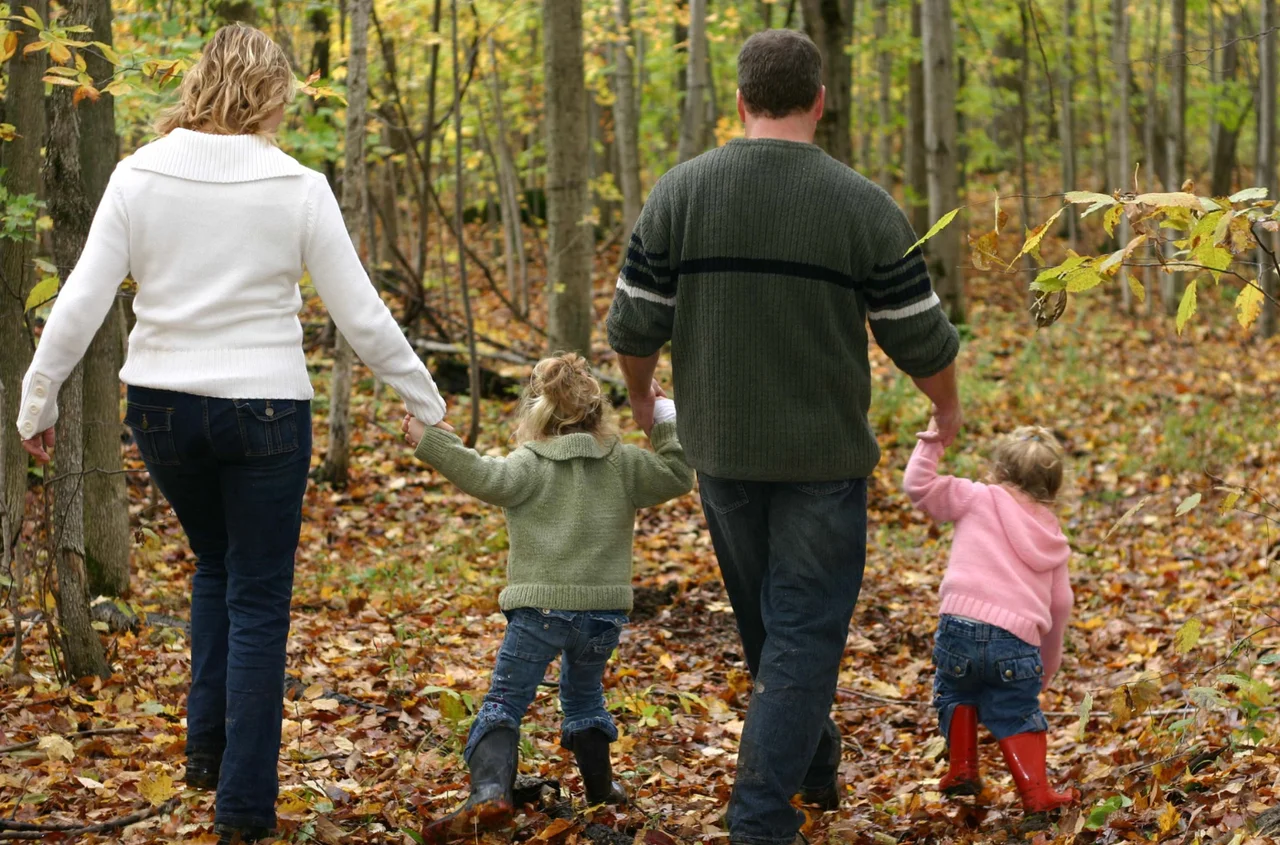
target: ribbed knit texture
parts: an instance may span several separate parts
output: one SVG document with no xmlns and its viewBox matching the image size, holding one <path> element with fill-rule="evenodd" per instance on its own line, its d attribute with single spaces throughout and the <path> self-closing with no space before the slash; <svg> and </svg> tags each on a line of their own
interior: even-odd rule
<svg viewBox="0 0 1280 845">
<path fill-rule="evenodd" d="M 867 420 L 871 386 L 866 324 L 895 363 L 912 377 L 932 376 L 955 358 L 959 337 L 940 309 L 919 250 L 906 254 L 917 237 L 889 194 L 813 145 L 764 139 L 739 139 L 672 169 L 656 183 L 637 222 L 608 319 L 608 339 L 617 352 L 644 358 L 670 342 L 681 438 L 694 468 L 722 478 L 767 481 L 817 481 L 867 477 L 879 460 L 879 450 Z"/>
<path fill-rule="evenodd" d="M 117 166 L 96 214 L 80 260 L 60 292 L 25 380 L 17 428 L 26 439 L 55 425 L 58 389 L 83 355 L 127 275 L 138 284 L 133 306 L 137 318 L 121 377 L 127 384 L 221 398 L 311 399 L 313 392 L 302 347 L 300 280 L 305 266 L 336 324 L 361 359 L 400 394 L 411 413 L 432 424 L 442 418 L 445 405 L 427 371 L 370 282 L 348 236 L 338 204 L 323 175 L 306 168 L 259 136 L 220 136 L 179 130 L 146 146 Z"/>
<path fill-rule="evenodd" d="M 632 607 L 631 566 L 636 511 L 680 496 L 692 489 L 693 475 L 684 458 L 674 421 L 655 424 L 651 437 L 654 452 L 615 441 L 603 446 L 590 434 L 578 433 L 525 444 L 504 458 L 485 457 L 466 447 L 456 435 L 428 427 L 415 453 L 468 494 L 504 508 L 509 535 L 508 584 L 499 597 L 503 610 L 524 607 L 572 611 L 603 610 L 629 611 Z"/>
<path fill-rule="evenodd" d="M 990 485 L 938 473 L 937 464 L 945 449 L 939 442 L 923 440 L 917 444 L 904 475 L 904 487 L 911 501 L 939 522 L 954 522 L 956 527 L 946 572 L 940 589 L 941 613 L 966 617 L 999 627 L 1042 649 L 1043 683 L 1046 687 L 1060 666 L 1064 635 L 1073 600 L 1068 571 L 1070 547 L 1054 514 L 1046 507 L 998 485 Z"/>
</svg>

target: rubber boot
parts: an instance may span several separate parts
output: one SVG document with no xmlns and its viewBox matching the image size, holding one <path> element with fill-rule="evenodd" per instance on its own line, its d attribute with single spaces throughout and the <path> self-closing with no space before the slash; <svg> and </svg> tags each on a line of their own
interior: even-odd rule
<svg viewBox="0 0 1280 845">
<path fill-rule="evenodd" d="M 1079 802 L 1080 792 L 1072 787 L 1061 793 L 1049 786 L 1046 768 L 1047 736 L 1045 732 L 1031 732 L 1014 735 L 1000 741 L 1000 747 L 1020 794 L 1024 809 L 1028 813 L 1043 813 Z"/>
<path fill-rule="evenodd" d="M 431 843 L 442 843 L 471 838 L 481 831 L 502 829 L 510 825 L 514 817 L 513 787 L 518 766 L 518 731 L 504 727 L 491 730 L 482 737 L 473 749 L 469 760 L 471 792 L 463 807 L 431 823 L 423 832 L 424 841 Z"/>
<path fill-rule="evenodd" d="M 614 781 L 609 752 L 610 738 L 603 732 L 593 727 L 569 737 L 570 749 L 574 754 L 583 782 L 586 800 L 588 806 L 605 805 L 621 805 L 627 803 L 627 794 L 622 785 Z"/>
<path fill-rule="evenodd" d="M 220 824 L 214 824 L 214 833 L 219 835 L 218 845 L 240 845 L 244 843 L 251 843 L 270 838 L 275 834 L 273 830 L 263 827 L 242 827 Z"/>
<path fill-rule="evenodd" d="M 213 791 L 217 789 L 220 773 L 221 755 L 208 752 L 193 751 L 188 753 L 184 776 L 184 782 L 193 789 Z"/>
<path fill-rule="evenodd" d="M 977 708 L 971 705 L 957 705 L 952 715 L 948 734 L 949 770 L 939 783 L 940 791 L 947 795 L 978 795 L 983 790 L 978 763 L 977 733 L 978 725 Z"/>
</svg>

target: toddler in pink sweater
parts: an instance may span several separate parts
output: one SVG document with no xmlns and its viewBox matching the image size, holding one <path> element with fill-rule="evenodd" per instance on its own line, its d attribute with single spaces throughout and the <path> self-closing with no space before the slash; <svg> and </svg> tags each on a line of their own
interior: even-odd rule
<svg viewBox="0 0 1280 845">
<path fill-rule="evenodd" d="M 940 785 L 946 795 L 977 794 L 981 791 L 977 749 L 977 726 L 980 721 L 996 737 L 1028 813 L 1043 812 L 1077 802 L 1080 793 L 1073 788 L 1060 793 L 1049 785 L 1046 769 L 1046 721 L 1039 705 L 1039 694 L 1049 685 L 1061 662 L 1063 637 L 1073 598 L 1068 575 L 1070 548 L 1051 509 L 1063 478 L 1063 449 L 1049 430 L 1038 427 L 1020 427 L 997 443 L 992 454 L 991 484 L 938 474 L 937 464 L 944 451 L 932 419 L 928 431 L 922 432 L 905 474 L 905 490 L 913 503 L 937 521 L 956 523 L 951 553 L 941 588 L 941 617 L 936 638 L 934 704 L 949 747 L 950 768 Z"/>
</svg>

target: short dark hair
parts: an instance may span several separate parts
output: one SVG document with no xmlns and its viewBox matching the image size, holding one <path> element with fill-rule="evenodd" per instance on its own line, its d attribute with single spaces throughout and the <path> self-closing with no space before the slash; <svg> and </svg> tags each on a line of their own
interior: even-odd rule
<svg viewBox="0 0 1280 845">
<path fill-rule="evenodd" d="M 810 109 L 818 98 L 822 84 L 822 57 L 815 43 L 804 33 L 787 29 L 772 29 L 750 36 L 740 51 L 737 64 L 738 87 L 749 113 L 777 119 Z"/>
</svg>

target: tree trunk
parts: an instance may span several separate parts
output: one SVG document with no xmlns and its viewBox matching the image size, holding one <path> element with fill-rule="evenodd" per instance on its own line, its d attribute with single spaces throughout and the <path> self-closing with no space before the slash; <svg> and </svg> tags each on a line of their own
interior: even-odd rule
<svg viewBox="0 0 1280 845">
<path fill-rule="evenodd" d="M 1217 118 L 1213 141 L 1211 169 L 1211 194 L 1216 197 L 1226 196 L 1233 192 L 1238 143 L 1245 116 L 1244 110 L 1235 108 L 1235 99 L 1215 95 L 1214 100 Z M 1218 85 L 1231 85 L 1236 81 L 1239 71 L 1239 50 L 1236 41 L 1240 17 L 1238 13 L 1225 13 L 1223 23 L 1221 60 Z"/>
<path fill-rule="evenodd" d="M 1024 0 L 1020 5 L 1021 47 L 1019 54 L 1019 66 L 1018 89 L 1023 93 L 1019 96 L 1017 109 L 1018 133 L 1016 148 L 1020 199 L 1020 211 L 1024 231 L 1030 230 L 1036 225 L 1032 218 L 1032 209 L 1029 184 L 1027 142 L 1029 131 L 1029 109 L 1026 95 L 1029 90 L 1029 16 L 1033 13 L 1028 0 Z M 1023 256 L 1023 269 L 1027 275 L 1025 280 L 1028 285 L 1033 278 L 1036 267 L 1033 257 L 1028 254 Z"/>
<path fill-rule="evenodd" d="M 929 229 L 928 176 L 925 137 L 925 98 L 924 71 L 921 35 L 921 13 L 920 0 L 911 0 L 911 31 L 914 47 L 914 53 L 908 68 L 908 109 L 906 135 L 904 141 L 905 175 L 905 196 L 909 219 L 917 235 L 922 235 Z"/>
<path fill-rule="evenodd" d="M 823 63 L 823 81 L 826 88 L 825 110 L 817 130 L 816 143 L 834 158 L 846 164 L 853 164 L 851 124 L 852 77 L 852 61 L 847 52 L 852 24 L 851 10 L 842 0 L 802 0 L 803 17 L 805 30 L 821 51 Z"/>
<path fill-rule="evenodd" d="M 1112 99 L 1113 104 L 1112 131 L 1115 141 L 1115 150 L 1110 177 L 1115 190 L 1129 191 L 1133 189 L 1130 159 L 1129 129 L 1130 125 L 1130 93 L 1131 67 L 1129 63 L 1129 31 L 1127 5 L 1126 0 L 1112 0 L 1112 18 L 1113 34 L 1111 48 L 1111 61 L 1116 70 L 1116 76 Z M 1123 305 L 1126 313 L 1131 313 L 1133 304 L 1133 294 L 1127 282 L 1127 271 L 1122 265 L 1117 274 L 1121 283 Z M 1119 243 L 1123 245 L 1131 239 L 1127 217 L 1122 215 L 1119 230 Z"/>
<path fill-rule="evenodd" d="M 1172 41 L 1170 47 L 1170 73 L 1169 132 L 1168 136 L 1166 188 L 1170 191 L 1179 191 L 1185 177 L 1186 144 L 1185 129 L 1187 72 L 1188 57 L 1186 53 L 1187 38 L 1186 21 L 1186 0 L 1172 0 Z M 1183 284 L 1183 273 L 1172 274 L 1162 273 L 1160 281 L 1161 295 L 1165 313 L 1171 316 L 1177 313 L 1180 294 Z"/>
<path fill-rule="evenodd" d="M 529 308 L 529 289 L 528 264 L 521 221 L 520 186 L 518 174 L 508 136 L 495 41 L 490 35 L 488 41 L 493 68 L 491 76 L 491 91 L 494 102 L 496 124 L 494 150 L 498 164 L 498 187 L 503 219 L 503 238 L 510 299 L 517 307 L 521 315 L 527 315 Z"/>
<path fill-rule="evenodd" d="M 950 0 L 924 0 L 922 7 L 922 26 L 926 112 L 925 126 L 928 179 L 929 216 L 934 222 L 958 205 L 956 146 L 957 135 L 954 36 Z M 965 322 L 965 297 L 960 265 L 960 227 L 952 224 L 928 242 L 929 265 L 938 293 L 951 320 L 956 323 Z"/>
<path fill-rule="evenodd" d="M 36 40 L 36 32 L 12 19 L 8 31 L 19 33 L 17 51 L 8 61 L 4 103 L 4 120 L 16 128 L 16 138 L 0 145 L 1 184 L 11 197 L 37 194 L 39 190 L 41 149 L 45 132 L 44 85 L 42 79 L 47 62 L 47 52 L 41 50 L 26 56 L 23 49 Z M 0 240 L 3 256 L 0 260 L 0 361 L 0 382 L 15 408 L 21 397 L 21 382 L 33 354 L 32 340 L 25 319 L 25 303 L 34 279 L 32 260 L 39 249 L 33 231 L 24 235 L 24 239 Z M 0 440 L 0 448 L 6 451 L 6 474 L 1 487 L 11 517 L 10 530 L 17 533 L 21 527 L 27 481 L 28 455 L 22 448 L 19 439 L 8 432 Z M 31 5 L 42 18 L 47 18 L 47 1 L 39 0 Z"/>
<path fill-rule="evenodd" d="M 475 329 L 466 270 L 466 253 L 464 235 L 465 184 L 463 158 L 462 106 L 461 69 L 462 63 L 459 46 L 458 0 L 451 1 L 453 88 L 453 118 L 455 137 L 455 233 L 458 249 L 457 271 L 466 324 L 469 359 L 469 377 L 471 420 L 470 429 L 466 442 L 470 447 L 475 445 L 480 429 L 480 371 L 477 353 Z"/>
<path fill-rule="evenodd" d="M 1148 80 L 1146 95 L 1146 120 L 1143 133 L 1144 137 L 1145 157 L 1142 165 L 1146 180 L 1146 189 L 1159 192 L 1162 176 L 1156 163 L 1158 159 L 1159 91 L 1159 64 L 1156 53 L 1161 47 L 1161 26 L 1164 0 L 1155 0 L 1154 4 L 1147 4 L 1146 28 L 1149 33 L 1147 60 Z M 1158 257 L 1155 253 L 1157 246 L 1153 243 L 1146 251 L 1150 256 L 1149 266 L 1144 269 L 1144 288 L 1147 292 L 1146 309 L 1149 314 L 1153 309 L 1152 293 L 1155 289 Z M 1164 287 L 1164 274 L 1161 274 L 1161 287 Z"/>
<path fill-rule="evenodd" d="M 593 231 L 587 217 L 588 187 L 582 169 L 587 157 L 588 135 L 584 70 L 582 0 L 543 0 L 545 107 L 547 134 L 548 285 L 550 297 L 548 341 L 550 351 L 571 351 L 590 356 L 591 329 L 594 322 L 592 287 Z"/>
<path fill-rule="evenodd" d="M 1111 180 L 1112 168 L 1109 143 L 1108 120 L 1103 103 L 1104 97 L 1104 88 L 1101 76 L 1101 51 L 1099 40 L 1096 4 L 1101 0 L 1088 0 L 1088 12 L 1090 27 L 1090 44 L 1092 55 L 1091 68 L 1092 72 L 1094 113 L 1097 137 L 1093 147 L 1095 155 L 1094 178 L 1102 181 L 1102 190 L 1108 194 L 1121 187 L 1118 183 L 1105 184 Z"/>
<path fill-rule="evenodd" d="M 706 23 L 707 0 L 690 0 L 689 5 L 690 24 L 688 30 L 688 63 L 686 75 L 688 83 L 678 148 L 678 161 L 683 162 L 695 157 L 706 149 L 706 107 L 703 99 L 707 96 L 706 83 L 708 76 L 705 68 L 708 53 Z"/>
<path fill-rule="evenodd" d="M 879 122 L 878 181 L 883 188 L 890 190 L 892 183 L 892 112 L 891 95 L 893 59 L 888 44 L 889 29 L 888 22 L 888 0 L 875 0 L 874 37 L 879 48 L 877 52 Z"/>
<path fill-rule="evenodd" d="M 1075 79 L 1072 53 L 1073 33 L 1073 17 L 1075 13 L 1075 0 L 1064 0 L 1063 11 L 1063 52 L 1060 62 L 1060 85 L 1062 101 L 1059 116 L 1060 121 L 1059 132 L 1061 147 L 1062 181 L 1064 193 L 1077 189 L 1075 135 L 1073 92 Z M 1069 248 L 1077 250 L 1078 230 L 1078 220 L 1074 205 L 1068 205 L 1064 213 Z"/>
<path fill-rule="evenodd" d="M 616 33 L 615 86 L 616 100 L 614 105 L 615 131 L 620 163 L 620 186 L 623 197 L 623 243 L 625 248 L 643 204 L 642 188 L 640 178 L 639 123 L 640 105 L 635 88 L 632 55 L 633 43 L 631 25 L 630 0 L 615 0 L 614 6 Z"/>
<path fill-rule="evenodd" d="M 1255 182 L 1269 191 L 1269 198 L 1277 197 L 1276 111 L 1277 103 L 1277 36 L 1274 29 L 1277 25 L 1275 0 L 1261 0 L 1259 32 L 1266 33 L 1259 40 L 1258 144 L 1257 148 Z M 1271 337 L 1277 332 L 1278 316 L 1274 300 L 1280 287 L 1277 283 L 1277 273 L 1271 258 L 1262 248 L 1258 248 L 1258 265 L 1268 271 L 1260 274 L 1264 291 L 1269 295 L 1264 301 L 1260 324 L 1260 332 L 1263 337 Z M 1277 239 L 1273 233 L 1257 231 L 1258 239 L 1275 255 Z"/>
<path fill-rule="evenodd" d="M 363 240 L 365 208 L 368 186 L 365 156 L 368 86 L 367 38 L 372 0 L 350 0 L 350 52 L 347 65 L 347 103 L 341 205 L 349 237 L 358 245 Z M 349 475 L 350 399 L 353 375 L 354 353 L 342 334 L 337 332 L 330 390 L 328 451 L 316 477 L 338 488 L 345 488 Z"/>
<path fill-rule="evenodd" d="M 90 595 L 125 596 L 130 590 L 130 540 L 126 478 L 122 471 L 119 371 L 123 363 L 125 325 L 124 300 L 118 297 L 89 347 L 84 360 L 84 478 L 85 524 L 91 528 L 84 538 Z M 118 141 L 114 127 L 114 97 L 104 91 L 96 102 L 85 100 L 77 107 L 80 125 L 79 147 L 82 177 L 88 201 L 95 210 L 118 159 Z M 112 13 L 109 0 L 79 0 L 87 9 L 93 40 L 112 44 Z M 94 50 L 82 51 L 90 75 L 100 88 L 105 86 L 116 69 Z"/>
<path fill-rule="evenodd" d="M 72 680 L 90 675 L 109 676 L 111 672 L 98 633 L 92 628 L 85 564 L 84 515 L 84 417 L 83 366 L 78 366 L 60 390 L 60 415 L 56 432 L 58 444 L 50 489 L 54 502 L 53 521 L 50 530 L 56 562 L 58 586 L 56 597 L 61 644 L 65 660 L 65 676 Z M 79 258 L 86 239 L 93 212 L 80 169 L 79 117 L 69 87 L 54 86 L 50 99 L 45 186 L 49 214 L 53 222 L 53 247 L 55 261 L 64 280 Z M 87 21 L 88 0 L 72 0 L 68 24 Z"/>
</svg>

